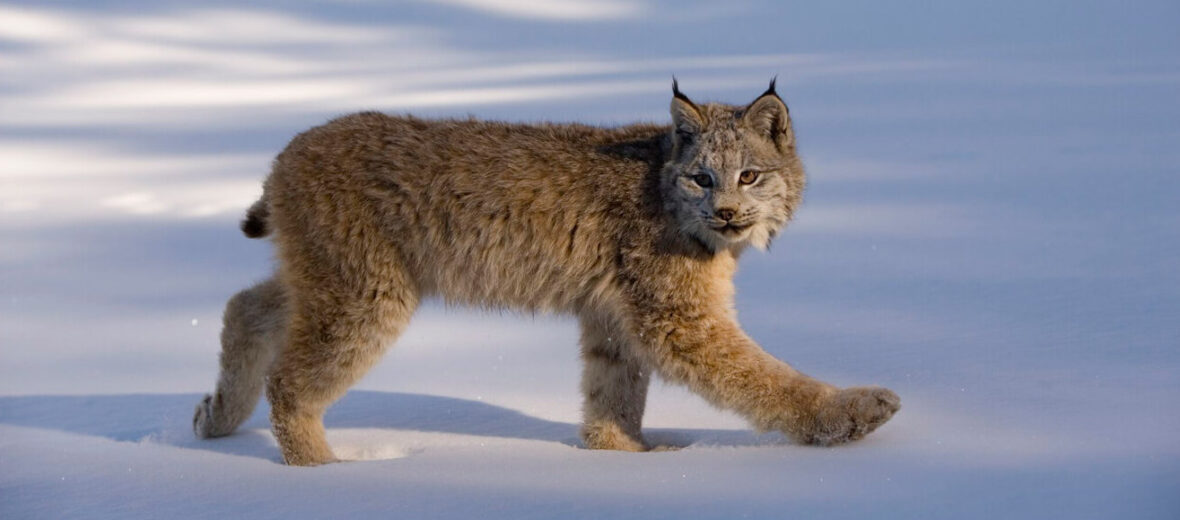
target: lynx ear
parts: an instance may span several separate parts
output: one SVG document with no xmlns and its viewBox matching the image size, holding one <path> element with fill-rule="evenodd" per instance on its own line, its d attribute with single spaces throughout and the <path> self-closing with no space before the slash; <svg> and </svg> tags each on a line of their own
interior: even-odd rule
<svg viewBox="0 0 1180 520">
<path fill-rule="evenodd" d="M 772 80 L 768 89 L 754 101 L 743 111 L 742 120 L 750 128 L 767 137 L 777 144 L 783 146 L 791 146 L 794 141 L 793 132 L 791 128 L 788 108 L 775 91 L 775 84 L 776 80 Z"/>
<path fill-rule="evenodd" d="M 679 91 L 677 81 L 673 77 L 673 97 L 670 109 L 675 131 L 678 140 L 699 134 L 704 126 L 703 118 L 698 108 L 689 98 Z"/>
</svg>

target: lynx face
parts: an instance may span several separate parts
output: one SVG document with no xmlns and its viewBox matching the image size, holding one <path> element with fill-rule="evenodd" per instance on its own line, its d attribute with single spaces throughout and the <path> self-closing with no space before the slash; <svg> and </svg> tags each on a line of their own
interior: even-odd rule
<svg viewBox="0 0 1180 520">
<path fill-rule="evenodd" d="M 799 199 L 803 181 L 803 171 L 795 153 L 794 139 L 787 108 L 775 92 L 773 81 L 769 90 L 745 107 L 709 103 L 698 106 L 681 93 L 675 85 L 672 106 L 674 152 L 664 171 L 664 186 L 669 208 L 677 217 L 682 230 L 715 251 L 724 248 L 742 248 L 748 244 L 765 250 L 772 239 L 790 218 Z"/>
</svg>

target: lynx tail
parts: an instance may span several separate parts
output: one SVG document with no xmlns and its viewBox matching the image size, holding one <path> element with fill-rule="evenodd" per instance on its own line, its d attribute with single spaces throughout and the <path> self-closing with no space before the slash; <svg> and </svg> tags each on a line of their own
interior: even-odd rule
<svg viewBox="0 0 1180 520">
<path fill-rule="evenodd" d="M 268 200 L 265 194 L 257 201 L 251 205 L 241 223 L 241 230 L 248 238 L 261 238 L 267 236 L 271 230 L 268 223 L 270 212 Z"/>
</svg>

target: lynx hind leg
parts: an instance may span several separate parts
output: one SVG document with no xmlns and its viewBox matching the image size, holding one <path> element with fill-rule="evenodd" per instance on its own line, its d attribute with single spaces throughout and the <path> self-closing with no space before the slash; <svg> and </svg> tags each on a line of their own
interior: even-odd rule
<svg viewBox="0 0 1180 520">
<path fill-rule="evenodd" d="M 229 300 L 224 311 L 221 338 L 220 372 L 215 392 L 206 395 L 196 407 L 193 420 L 194 433 L 201 439 L 228 435 L 250 416 L 261 396 L 265 377 L 282 337 L 287 318 L 286 297 L 278 280 L 270 279 L 238 293 Z"/>
<path fill-rule="evenodd" d="M 582 381 L 584 422 L 581 431 L 581 436 L 587 448 L 632 451 L 644 451 L 648 449 L 641 433 L 641 424 L 652 370 L 638 359 L 632 347 L 624 341 L 625 335 L 607 321 L 584 317 L 581 321 L 582 326 L 581 351 L 584 364 Z"/>
<path fill-rule="evenodd" d="M 383 280 L 364 290 L 325 287 L 313 295 L 292 297 L 300 303 L 294 308 L 286 344 L 273 364 L 268 381 L 267 395 L 271 405 L 272 428 L 286 464 L 303 466 L 316 465 L 337 461 L 326 440 L 322 419 L 324 411 L 369 369 L 407 324 L 418 303 L 418 296 L 410 287 L 407 277 L 399 275 L 393 280 Z"/>
</svg>

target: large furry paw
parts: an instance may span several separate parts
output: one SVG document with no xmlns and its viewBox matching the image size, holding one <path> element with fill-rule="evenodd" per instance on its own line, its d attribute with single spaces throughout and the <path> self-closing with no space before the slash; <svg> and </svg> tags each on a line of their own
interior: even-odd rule
<svg viewBox="0 0 1180 520">
<path fill-rule="evenodd" d="M 583 441 L 588 449 L 599 449 L 638 452 L 647 451 L 648 447 L 642 438 L 627 434 L 616 424 L 604 422 L 584 425 L 581 431 Z"/>
<path fill-rule="evenodd" d="M 197 404 L 194 412 L 193 423 L 193 430 L 195 435 L 199 438 L 209 438 L 219 436 L 212 431 L 213 427 L 212 394 L 206 394 L 204 398 Z"/>
<path fill-rule="evenodd" d="M 325 453 L 323 451 L 300 453 L 289 453 L 284 450 L 283 457 L 284 463 L 291 466 L 299 466 L 308 467 L 341 462 L 330 450 Z"/>
<path fill-rule="evenodd" d="M 808 443 L 827 446 L 840 444 L 861 439 L 889 420 L 900 408 L 900 398 L 893 392 L 885 388 L 875 387 L 856 387 L 842 390 L 830 397 L 822 406 L 816 416 L 813 430 L 803 440 Z"/>
<path fill-rule="evenodd" d="M 219 416 L 215 408 L 215 396 L 212 394 L 207 394 L 197 405 L 194 412 L 193 423 L 193 430 L 195 435 L 199 438 L 212 438 L 225 436 L 231 434 L 237 426 L 236 424 L 226 424 L 225 417 Z"/>
<path fill-rule="evenodd" d="M 297 441 L 288 435 L 283 434 L 276 430 L 276 437 L 279 442 L 281 454 L 285 464 L 293 466 L 316 466 L 333 463 L 340 462 L 324 438 L 322 432 L 317 436 L 305 436 Z"/>
</svg>

